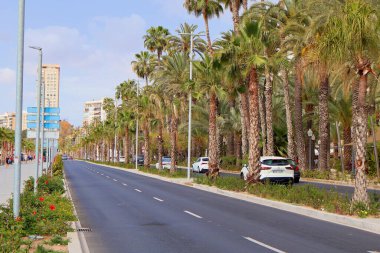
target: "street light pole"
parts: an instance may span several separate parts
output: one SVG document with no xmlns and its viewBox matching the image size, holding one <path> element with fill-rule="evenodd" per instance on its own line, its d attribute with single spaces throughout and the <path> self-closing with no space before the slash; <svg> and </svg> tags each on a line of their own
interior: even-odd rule
<svg viewBox="0 0 380 253">
<path fill-rule="evenodd" d="M 14 160 L 15 164 L 14 171 L 14 187 L 13 210 L 14 218 L 19 217 L 20 205 L 21 165 L 21 155 L 22 133 L 22 123 L 23 81 L 23 74 L 24 52 L 24 44 L 25 4 L 25 0 L 19 0 L 18 19 L 18 42 L 17 65 L 17 72 L 16 95 L 16 117 L 15 140 L 15 147 Z"/>
<path fill-rule="evenodd" d="M 34 184 L 34 191 L 36 194 L 37 190 L 37 181 L 39 177 L 40 154 L 39 151 L 40 140 L 41 112 L 41 102 L 42 82 L 42 48 L 33 46 L 28 46 L 33 49 L 38 50 L 39 55 L 38 70 L 38 77 L 37 98 L 37 113 L 36 134 L 35 152 L 36 162 L 35 177 Z"/>
<path fill-rule="evenodd" d="M 307 133 L 307 134 L 309 138 L 309 168 L 311 171 L 312 167 L 311 159 L 312 153 L 312 140 L 313 132 L 310 128 Z"/>
<path fill-rule="evenodd" d="M 114 140 L 114 145 L 113 158 L 113 162 L 116 163 L 116 158 L 115 151 L 117 154 L 117 149 L 116 151 L 117 146 L 116 141 L 117 143 L 117 132 L 116 134 L 117 127 L 116 123 L 117 115 L 117 100 L 115 95 L 115 100 L 114 107 L 115 105 L 114 121 L 115 121 L 114 124 L 115 129 Z"/>
<path fill-rule="evenodd" d="M 43 152 L 44 148 L 44 132 L 45 114 L 45 83 L 41 81 L 42 94 L 41 97 L 41 145 L 40 149 L 41 155 L 41 169 L 39 175 L 41 175 L 43 174 L 44 158 Z"/>
</svg>

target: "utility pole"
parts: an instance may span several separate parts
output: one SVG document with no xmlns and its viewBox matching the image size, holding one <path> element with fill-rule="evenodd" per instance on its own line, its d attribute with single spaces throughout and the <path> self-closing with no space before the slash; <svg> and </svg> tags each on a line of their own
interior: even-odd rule
<svg viewBox="0 0 380 253">
<path fill-rule="evenodd" d="M 25 0 L 19 0 L 18 19 L 18 40 L 17 63 L 17 72 L 16 95 L 16 121 L 15 136 L 14 171 L 14 187 L 13 210 L 14 218 L 19 217 L 20 205 L 21 165 L 21 159 L 22 133 L 22 117 L 23 95 L 23 75 L 24 53 L 24 38 Z"/>
<path fill-rule="evenodd" d="M 136 126 L 136 142 L 135 147 L 136 145 L 135 158 L 135 168 L 137 171 L 138 165 L 138 136 L 139 128 L 138 111 L 138 104 L 139 88 L 139 82 L 137 81 L 136 85 L 136 89 L 137 105 L 137 109 Z"/>
<path fill-rule="evenodd" d="M 43 175 L 44 157 L 43 153 L 44 149 L 44 131 L 45 113 L 45 83 L 41 81 L 42 92 L 41 99 L 41 145 L 40 149 L 41 155 L 41 169 L 39 175 Z"/>
</svg>

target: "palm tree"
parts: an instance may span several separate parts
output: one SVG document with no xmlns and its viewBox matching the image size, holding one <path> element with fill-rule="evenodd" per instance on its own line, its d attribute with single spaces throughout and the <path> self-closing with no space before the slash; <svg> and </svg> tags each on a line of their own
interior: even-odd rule
<svg viewBox="0 0 380 253">
<path fill-rule="evenodd" d="M 225 8 L 229 8 L 232 14 L 232 18 L 233 22 L 234 31 L 237 35 L 239 32 L 239 28 L 240 20 L 239 11 L 242 6 L 244 3 L 244 1 L 242 0 L 220 0 L 220 2 L 224 3 L 225 7 Z"/>
<path fill-rule="evenodd" d="M 198 27 L 197 25 L 191 25 L 187 23 L 186 23 L 179 25 L 181 26 L 177 29 L 176 30 L 176 34 L 177 32 L 178 36 L 173 35 L 169 36 L 169 43 L 168 48 L 169 54 L 173 54 L 177 52 L 182 52 L 187 55 L 189 54 L 191 45 L 191 39 L 189 35 L 187 34 L 193 33 L 194 35 Z M 193 39 L 193 51 L 199 55 L 206 51 L 207 44 L 206 43 L 202 38 L 198 36 L 194 36 Z"/>
<path fill-rule="evenodd" d="M 203 17 L 205 24 L 206 34 L 208 45 L 208 50 L 211 54 L 213 52 L 211 38 L 210 39 L 209 25 L 208 20 L 214 16 L 219 17 L 220 14 L 223 13 L 223 8 L 217 0 L 185 0 L 184 6 L 187 10 L 190 13 L 194 13 L 194 15 L 198 17 L 201 16 Z"/>
<path fill-rule="evenodd" d="M 155 57 L 147 51 L 141 51 L 140 53 L 136 54 L 135 55 L 135 60 L 131 62 L 132 66 L 132 70 L 136 73 L 138 77 L 142 78 L 145 80 L 147 87 L 149 84 L 149 78 L 153 71 L 155 67 Z"/>
<path fill-rule="evenodd" d="M 216 58 L 212 59 L 207 53 L 200 61 L 195 63 L 195 68 L 197 72 L 197 84 L 199 88 L 198 92 L 200 92 L 204 94 L 207 93 L 209 97 L 209 163 L 209 176 L 213 179 L 216 175 L 217 177 L 219 160 L 218 155 L 218 147 L 217 124 L 216 120 L 218 108 L 217 101 L 217 93 L 222 88 L 220 84 L 221 82 L 221 66 L 220 62 Z"/>
<path fill-rule="evenodd" d="M 149 50 L 152 52 L 156 52 L 157 56 L 158 62 L 160 62 L 163 51 L 167 48 L 169 35 L 170 35 L 169 30 L 161 26 L 157 26 L 159 27 L 152 27 L 147 30 L 147 34 L 143 36 L 144 40 L 144 46 Z"/>
</svg>

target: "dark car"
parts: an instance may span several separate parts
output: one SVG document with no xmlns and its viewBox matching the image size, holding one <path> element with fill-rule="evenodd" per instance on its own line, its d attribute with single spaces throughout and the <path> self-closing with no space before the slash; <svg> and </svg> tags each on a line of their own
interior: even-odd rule
<svg viewBox="0 0 380 253">
<path fill-rule="evenodd" d="M 298 165 L 295 161 L 291 159 L 287 159 L 292 168 L 293 168 L 294 172 L 294 183 L 299 183 L 301 174 Z"/>
<path fill-rule="evenodd" d="M 144 155 L 138 155 L 137 158 L 137 164 L 140 165 L 144 165 Z M 134 156 L 133 161 L 133 163 L 136 163 L 136 160 Z"/>
</svg>

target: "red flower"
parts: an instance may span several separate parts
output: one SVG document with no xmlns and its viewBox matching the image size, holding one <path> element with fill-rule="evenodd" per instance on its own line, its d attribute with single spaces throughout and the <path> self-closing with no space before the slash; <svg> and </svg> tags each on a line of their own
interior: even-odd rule
<svg viewBox="0 0 380 253">
<path fill-rule="evenodd" d="M 38 213 L 35 211 L 34 210 L 32 214 L 35 215 Z"/>
<path fill-rule="evenodd" d="M 39 198 L 40 202 L 43 202 L 45 200 L 43 199 L 45 198 L 41 197 Z"/>
<path fill-rule="evenodd" d="M 54 211 L 56 208 L 54 205 L 50 205 L 50 210 Z"/>
<path fill-rule="evenodd" d="M 45 185 L 49 184 L 48 183 L 47 179 L 45 182 Z"/>
<path fill-rule="evenodd" d="M 22 218 L 21 217 L 17 217 L 16 220 L 18 222 L 22 221 Z"/>
</svg>

